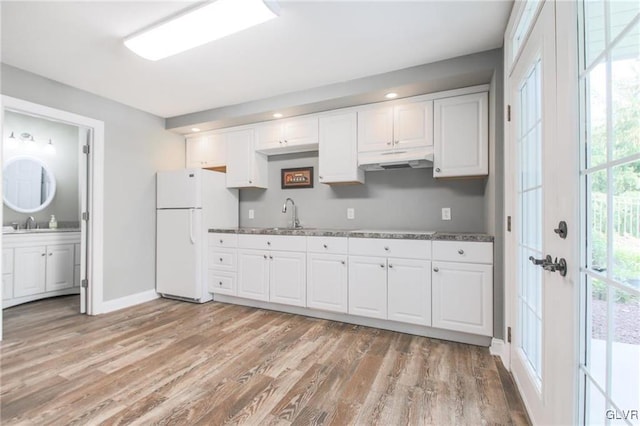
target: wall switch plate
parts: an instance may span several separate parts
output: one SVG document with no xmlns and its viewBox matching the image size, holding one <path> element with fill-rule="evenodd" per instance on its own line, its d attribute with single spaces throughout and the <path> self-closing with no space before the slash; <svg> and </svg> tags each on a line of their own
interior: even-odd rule
<svg viewBox="0 0 640 426">
<path fill-rule="evenodd" d="M 451 219 L 451 209 L 449 208 L 442 208 L 442 220 L 445 220 L 450 221 Z"/>
<path fill-rule="evenodd" d="M 347 208 L 347 219 L 355 219 L 355 209 L 353 208 Z"/>
<path fill-rule="evenodd" d="M 248 214 L 248 218 L 250 219 L 254 219 L 255 214 L 254 213 L 254 209 L 249 209 Z"/>
</svg>

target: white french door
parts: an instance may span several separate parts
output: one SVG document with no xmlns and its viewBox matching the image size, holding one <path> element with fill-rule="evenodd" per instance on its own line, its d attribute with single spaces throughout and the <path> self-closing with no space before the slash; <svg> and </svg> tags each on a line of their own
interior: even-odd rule
<svg viewBox="0 0 640 426">
<path fill-rule="evenodd" d="M 506 238 L 506 273 L 508 292 L 508 324 L 511 328 L 510 367 L 533 424 L 572 424 L 575 418 L 575 396 L 576 302 L 573 281 L 578 240 L 576 234 L 578 165 L 577 142 L 570 140 L 559 140 L 560 129 L 567 124 L 558 108 L 559 78 L 556 45 L 556 1 L 527 2 L 514 26 L 510 23 L 514 61 L 508 75 L 506 90 L 512 118 L 507 125 L 506 160 L 506 208 L 512 227 Z M 562 220 L 568 224 L 568 232 L 563 238 L 559 225 Z M 562 267 L 566 262 L 566 275 Z"/>
</svg>

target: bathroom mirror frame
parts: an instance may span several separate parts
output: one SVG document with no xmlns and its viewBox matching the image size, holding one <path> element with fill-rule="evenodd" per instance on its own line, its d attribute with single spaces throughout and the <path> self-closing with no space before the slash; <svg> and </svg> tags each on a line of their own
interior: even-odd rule
<svg viewBox="0 0 640 426">
<path fill-rule="evenodd" d="M 3 175 L 6 176 L 6 168 L 12 164 L 22 160 L 28 160 L 39 164 L 46 173 L 51 183 L 49 194 L 42 204 L 41 203 L 38 207 L 25 209 L 16 205 L 7 199 L 6 188 L 3 191 L 3 201 L 6 206 L 17 212 L 24 213 L 33 213 L 41 211 L 48 207 L 54 199 L 56 192 L 56 178 L 48 165 L 43 161 L 35 157 L 26 155 L 21 155 L 12 157 L 5 162 L 3 166 Z"/>
</svg>

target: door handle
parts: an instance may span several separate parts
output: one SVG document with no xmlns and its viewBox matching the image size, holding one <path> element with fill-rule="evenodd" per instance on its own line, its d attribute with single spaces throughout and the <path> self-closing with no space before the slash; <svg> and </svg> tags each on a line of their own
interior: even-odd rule
<svg viewBox="0 0 640 426">
<path fill-rule="evenodd" d="M 189 233 L 191 244 L 195 244 L 195 239 L 193 231 L 193 221 L 194 209 L 190 209 L 189 218 Z"/>
<path fill-rule="evenodd" d="M 529 257 L 529 259 L 533 264 L 537 266 L 541 266 L 545 270 L 551 272 L 559 272 L 562 277 L 567 276 L 567 267 L 566 258 L 561 258 L 558 260 L 557 256 L 554 261 L 551 256 L 547 255 L 544 259 L 537 259 L 532 256 Z"/>
</svg>

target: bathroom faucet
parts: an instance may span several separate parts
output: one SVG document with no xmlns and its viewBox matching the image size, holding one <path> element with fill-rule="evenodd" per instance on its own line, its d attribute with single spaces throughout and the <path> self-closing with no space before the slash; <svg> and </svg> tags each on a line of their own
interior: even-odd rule
<svg viewBox="0 0 640 426">
<path fill-rule="evenodd" d="M 301 227 L 299 221 L 297 217 L 297 210 L 294 202 L 291 198 L 287 198 L 284 204 L 282 209 L 282 213 L 286 213 L 287 211 L 287 202 L 291 202 L 292 207 L 291 208 L 292 213 L 291 222 L 290 228 L 299 228 Z"/>
<path fill-rule="evenodd" d="M 26 221 L 25 225 L 25 229 L 32 229 L 36 227 L 36 224 L 35 219 L 33 216 L 29 216 Z"/>
</svg>

